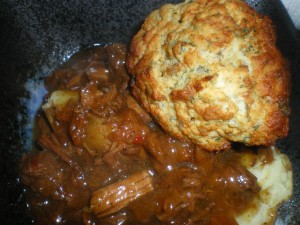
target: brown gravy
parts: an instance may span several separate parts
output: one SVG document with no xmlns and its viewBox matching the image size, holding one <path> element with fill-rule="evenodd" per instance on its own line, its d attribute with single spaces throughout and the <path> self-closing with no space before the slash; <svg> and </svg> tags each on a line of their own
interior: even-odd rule
<svg viewBox="0 0 300 225">
<path fill-rule="evenodd" d="M 235 215 L 245 210 L 260 189 L 256 182 L 256 178 L 239 162 L 239 151 L 233 150 L 216 153 L 203 151 L 187 141 L 174 139 L 160 129 L 151 118 L 136 102 L 131 96 L 128 87 L 129 78 L 124 63 L 127 49 L 122 45 L 116 44 L 110 46 L 93 48 L 81 51 L 70 58 L 71 59 L 45 79 L 45 85 L 49 93 L 47 97 L 49 103 L 51 94 L 58 91 L 72 97 L 61 106 L 52 106 L 39 112 L 36 119 L 38 130 L 37 142 L 40 148 L 27 154 L 22 159 L 20 170 L 22 181 L 27 187 L 27 199 L 34 218 L 37 224 L 152 224 L 236 224 Z M 91 208 L 91 198 L 96 191 L 124 180 L 134 187 L 129 178 L 140 171 L 148 171 L 151 182 L 151 190 L 126 203 L 118 201 L 124 196 L 116 194 L 107 212 L 122 204 L 125 206 L 112 213 L 95 213 Z M 273 158 L 266 152 L 265 163 L 269 163 Z"/>
</svg>

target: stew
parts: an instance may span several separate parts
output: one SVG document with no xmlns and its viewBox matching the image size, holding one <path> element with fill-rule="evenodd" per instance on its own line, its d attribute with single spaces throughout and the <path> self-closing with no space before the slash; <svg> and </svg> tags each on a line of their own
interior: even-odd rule
<svg viewBox="0 0 300 225">
<path fill-rule="evenodd" d="M 187 141 L 174 139 L 163 131 L 130 95 L 129 84 L 130 78 L 125 69 L 126 46 L 119 44 L 114 44 L 109 46 L 92 48 L 80 51 L 45 79 L 45 83 L 48 93 L 45 97 L 45 102 L 36 117 L 35 149 L 23 157 L 20 168 L 22 182 L 26 185 L 27 201 L 36 224 L 83 224 L 87 225 L 96 224 L 224 224 L 231 225 L 236 224 L 235 216 L 247 208 L 260 190 L 255 178 L 240 161 L 240 154 L 244 147 L 221 152 L 207 152 Z"/>
</svg>

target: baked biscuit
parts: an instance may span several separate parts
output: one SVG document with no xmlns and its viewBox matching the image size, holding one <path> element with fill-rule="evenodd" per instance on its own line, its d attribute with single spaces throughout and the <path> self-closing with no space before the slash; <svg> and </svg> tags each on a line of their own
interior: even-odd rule
<svg viewBox="0 0 300 225">
<path fill-rule="evenodd" d="M 140 30 L 134 37 L 130 46 L 126 64 L 129 72 L 133 75 L 132 90 L 133 95 L 167 132 L 178 138 L 188 139 L 205 149 L 211 151 L 229 148 L 231 142 L 242 142 L 248 145 L 273 145 L 278 138 L 284 137 L 288 134 L 289 98 L 289 69 L 287 63 L 276 47 L 276 33 L 271 21 L 268 17 L 260 15 L 249 6 L 241 0 L 198 0 L 189 1 L 176 5 L 168 4 L 152 12 L 146 19 Z"/>
</svg>

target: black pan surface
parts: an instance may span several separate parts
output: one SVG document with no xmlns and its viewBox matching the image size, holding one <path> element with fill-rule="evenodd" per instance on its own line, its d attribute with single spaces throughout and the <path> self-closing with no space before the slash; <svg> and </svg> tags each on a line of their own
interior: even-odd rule
<svg viewBox="0 0 300 225">
<path fill-rule="evenodd" d="M 89 0 L 82 1 L 76 0 L 62 1 L 40 0 L 25 1 L 1 0 L 0 7 L 0 99 L 1 106 L 0 113 L 0 171 L 1 175 L 0 186 L 0 224 L 33 224 L 24 199 L 23 188 L 18 179 L 18 163 L 23 153 L 30 151 L 31 119 L 35 112 L 36 108 L 40 103 L 42 95 L 42 79 L 54 69 L 61 64 L 73 53 L 87 46 L 117 42 L 128 43 L 133 35 L 138 29 L 146 15 L 151 11 L 159 7 L 168 1 L 153 0 L 149 1 L 141 0 L 126 0 L 122 1 L 104 0 L 95 1 Z M 250 5 L 260 12 L 271 17 L 277 27 L 278 39 L 278 45 L 285 57 L 289 59 L 292 73 L 291 105 L 292 109 L 290 132 L 287 138 L 277 143 L 283 152 L 287 154 L 292 162 L 294 173 L 294 196 L 288 203 L 281 207 L 276 225 L 287 225 L 300 224 L 300 94 L 300 52 L 299 35 L 294 27 L 283 6 L 279 0 L 246 0 Z M 167 2 L 177 2 L 172 0 Z"/>
</svg>

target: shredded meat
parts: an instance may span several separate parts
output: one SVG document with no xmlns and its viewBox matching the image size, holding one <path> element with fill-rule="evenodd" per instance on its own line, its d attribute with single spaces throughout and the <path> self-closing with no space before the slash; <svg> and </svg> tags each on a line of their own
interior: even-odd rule
<svg viewBox="0 0 300 225">
<path fill-rule="evenodd" d="M 44 149 L 52 151 L 56 153 L 61 159 L 63 161 L 68 164 L 71 168 L 78 172 L 83 173 L 83 171 L 81 167 L 79 166 L 77 162 L 72 159 L 74 157 L 69 157 L 67 152 L 71 153 L 72 149 L 71 145 L 66 148 L 63 148 L 57 139 L 53 134 L 48 136 L 42 134 L 39 139 L 38 141 L 39 143 Z M 70 150 L 71 148 L 71 151 L 67 151 Z"/>
</svg>

